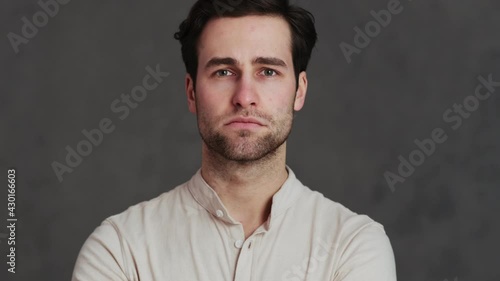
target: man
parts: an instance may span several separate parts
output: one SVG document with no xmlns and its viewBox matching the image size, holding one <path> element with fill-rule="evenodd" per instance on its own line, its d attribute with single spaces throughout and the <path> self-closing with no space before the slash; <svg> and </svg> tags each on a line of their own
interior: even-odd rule
<svg viewBox="0 0 500 281">
<path fill-rule="evenodd" d="M 198 0 L 174 37 L 181 41 L 183 58 L 187 71 L 185 84 L 189 110 L 196 115 L 202 142 L 202 166 L 189 181 L 154 199 L 131 207 L 126 211 L 105 220 L 86 241 L 79 255 L 74 271 L 73 280 L 113 280 L 212 281 L 235 280 L 275 281 L 284 280 L 395 281 L 395 266 L 391 246 L 382 226 L 368 217 L 353 212 L 302 185 L 286 162 L 286 141 L 292 126 L 293 113 L 303 107 L 307 90 L 306 68 L 316 39 L 313 17 L 310 13 L 283 0 L 230 1 L 233 5 L 220 6 L 221 1 Z"/>
</svg>

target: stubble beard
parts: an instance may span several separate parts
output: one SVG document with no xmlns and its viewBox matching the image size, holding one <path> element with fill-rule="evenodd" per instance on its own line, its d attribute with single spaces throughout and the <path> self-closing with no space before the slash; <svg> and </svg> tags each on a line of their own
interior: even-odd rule
<svg viewBox="0 0 500 281">
<path fill-rule="evenodd" d="M 264 134 L 251 130 L 242 129 L 236 132 L 236 137 L 234 133 L 229 136 L 214 128 L 212 124 L 220 124 L 223 118 L 213 118 L 216 120 L 211 120 L 202 114 L 198 114 L 198 126 L 201 137 L 209 150 L 228 160 L 244 163 L 258 161 L 267 157 L 271 157 L 276 154 L 277 149 L 286 141 L 291 131 L 293 120 L 293 108 L 286 115 L 278 120 L 270 118 L 261 114 L 249 114 L 248 111 L 242 111 L 234 116 L 259 117 L 268 121 L 268 127 L 261 130 L 272 129 Z"/>
</svg>

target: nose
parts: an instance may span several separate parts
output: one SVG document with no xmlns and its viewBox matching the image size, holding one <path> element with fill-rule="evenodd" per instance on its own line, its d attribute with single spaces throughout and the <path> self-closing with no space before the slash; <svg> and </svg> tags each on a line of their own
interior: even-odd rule
<svg viewBox="0 0 500 281">
<path fill-rule="evenodd" d="M 235 107 L 248 108 L 253 106 L 257 106 L 258 102 L 258 96 L 256 90 L 256 84 L 250 75 L 243 75 L 238 79 L 233 96 L 232 102 Z"/>
</svg>

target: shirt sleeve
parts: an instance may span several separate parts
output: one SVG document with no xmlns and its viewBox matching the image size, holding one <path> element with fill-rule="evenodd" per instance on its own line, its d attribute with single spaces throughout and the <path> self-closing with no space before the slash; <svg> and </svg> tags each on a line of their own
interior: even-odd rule
<svg viewBox="0 0 500 281">
<path fill-rule="evenodd" d="M 361 229 L 348 243 L 341 255 L 339 266 L 333 281 L 396 281 L 396 271 L 393 251 L 388 237 L 385 232 L 382 225 L 378 224 L 371 224 Z"/>
<path fill-rule="evenodd" d="M 126 275 L 126 269 L 125 265 L 121 238 L 114 226 L 111 222 L 105 220 L 100 226 L 95 229 L 85 242 L 80 251 L 73 272 L 72 281 L 84 281 L 107 280 L 125 281 L 129 280 Z"/>
</svg>

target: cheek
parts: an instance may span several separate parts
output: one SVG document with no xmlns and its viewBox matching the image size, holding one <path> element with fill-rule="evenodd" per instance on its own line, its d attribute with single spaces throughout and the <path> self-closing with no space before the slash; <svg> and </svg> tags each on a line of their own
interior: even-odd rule
<svg viewBox="0 0 500 281">
<path fill-rule="evenodd" d="M 204 77 L 201 77 L 199 85 L 203 85 L 201 90 L 206 93 L 214 95 L 218 93 L 219 95 L 222 93 L 227 93 L 232 92 L 235 88 L 235 83 L 234 79 L 222 79 L 218 80 L 203 76 Z"/>
<path fill-rule="evenodd" d="M 266 104 L 270 105 L 270 109 L 281 114 L 287 113 L 288 114 L 293 110 L 295 99 L 295 95 L 294 88 L 282 87 L 281 88 L 277 88 L 270 92 L 271 94 L 264 100 Z"/>
<path fill-rule="evenodd" d="M 196 105 L 199 116 L 204 120 L 208 122 L 214 122 L 223 115 L 224 103 L 220 98 L 222 95 L 218 95 L 201 91 L 197 93 Z"/>
<path fill-rule="evenodd" d="M 204 85 L 196 87 L 200 97 L 200 102 L 202 101 L 206 104 L 221 104 L 223 100 L 230 96 L 234 88 L 234 84 L 227 81 L 200 81 L 199 85 Z"/>
</svg>

